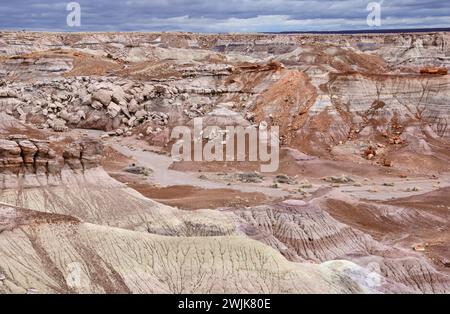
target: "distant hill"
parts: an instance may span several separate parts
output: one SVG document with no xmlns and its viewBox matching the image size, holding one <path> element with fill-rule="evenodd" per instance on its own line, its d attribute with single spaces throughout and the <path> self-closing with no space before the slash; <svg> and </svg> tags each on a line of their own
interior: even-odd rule
<svg viewBox="0 0 450 314">
<path fill-rule="evenodd" d="M 377 29 L 355 30 L 349 30 L 327 31 L 303 31 L 281 32 L 265 32 L 263 33 L 276 34 L 375 34 L 398 33 L 416 33 L 439 32 L 450 32 L 450 28 L 420 28 L 416 29 Z"/>
</svg>

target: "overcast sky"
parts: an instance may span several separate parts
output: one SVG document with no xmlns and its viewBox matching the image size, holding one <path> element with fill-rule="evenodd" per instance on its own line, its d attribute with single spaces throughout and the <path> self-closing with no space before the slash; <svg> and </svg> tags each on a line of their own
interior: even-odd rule
<svg viewBox="0 0 450 314">
<path fill-rule="evenodd" d="M 70 12 L 66 10 L 70 1 L 52 0 L 0 0 L 0 29 L 52 30 L 57 31 L 181 31 L 204 32 L 267 32 L 290 31 L 325 31 L 371 29 L 367 24 L 367 5 L 374 0 L 342 0 L 338 1 L 324 0 L 147 0 L 81 0 L 77 1 L 81 7 L 81 27 L 67 27 L 66 18 Z M 381 6 L 381 29 L 404 28 L 450 27 L 450 0 L 384 0 Z"/>
</svg>

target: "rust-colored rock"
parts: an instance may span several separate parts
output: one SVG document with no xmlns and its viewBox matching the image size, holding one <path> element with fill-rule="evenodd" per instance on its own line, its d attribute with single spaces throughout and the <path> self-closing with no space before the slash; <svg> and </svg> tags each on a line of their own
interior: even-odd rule
<svg viewBox="0 0 450 314">
<path fill-rule="evenodd" d="M 428 67 L 420 69 L 420 73 L 422 74 L 429 75 L 446 75 L 448 74 L 448 70 L 447 68 L 439 67 Z"/>
<path fill-rule="evenodd" d="M 377 156 L 377 151 L 373 146 L 369 146 L 364 152 L 364 154 L 365 158 L 369 160 L 373 160 L 374 157 Z"/>
<path fill-rule="evenodd" d="M 382 164 L 384 165 L 382 166 L 389 167 L 393 167 L 393 161 L 392 161 L 388 159 L 384 159 Z"/>
</svg>

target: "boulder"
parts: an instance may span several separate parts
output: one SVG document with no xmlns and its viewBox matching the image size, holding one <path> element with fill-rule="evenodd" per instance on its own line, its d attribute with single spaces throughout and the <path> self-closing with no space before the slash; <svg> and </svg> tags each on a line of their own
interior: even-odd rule
<svg viewBox="0 0 450 314">
<path fill-rule="evenodd" d="M 114 102 L 117 104 L 127 103 L 126 102 L 126 95 L 122 88 L 119 86 L 115 86 L 113 89 L 111 97 L 113 102 Z"/>
<path fill-rule="evenodd" d="M 134 126 L 136 121 L 136 117 L 132 116 L 134 117 L 132 117 L 127 121 L 127 125 L 131 127 L 132 127 Z"/>
<path fill-rule="evenodd" d="M 121 111 L 128 119 L 131 117 L 130 113 L 126 105 L 120 105 Z"/>
<path fill-rule="evenodd" d="M 323 179 L 324 181 L 329 183 L 340 184 L 353 183 L 355 182 L 354 179 L 348 176 L 344 175 L 343 175 L 340 177 L 331 176 Z"/>
<path fill-rule="evenodd" d="M 58 118 L 56 118 L 52 120 L 48 120 L 48 124 L 54 131 L 59 132 L 63 132 L 67 130 L 66 121 L 62 119 Z"/>
<path fill-rule="evenodd" d="M 280 184 L 286 184 L 290 185 L 297 184 L 297 182 L 295 180 L 291 178 L 286 175 L 277 175 L 275 178 L 274 182 Z"/>
<path fill-rule="evenodd" d="M 138 121 L 141 122 L 147 118 L 147 114 L 149 114 L 144 110 L 140 110 L 136 112 L 135 116 Z"/>
<path fill-rule="evenodd" d="M 131 113 L 135 113 L 139 110 L 139 106 L 136 100 L 134 99 L 132 99 L 128 105 L 128 111 Z"/>
<path fill-rule="evenodd" d="M 147 177 L 151 175 L 152 171 L 151 169 L 143 167 L 135 166 L 131 166 L 125 169 L 126 172 L 138 175 L 146 176 Z"/>
<path fill-rule="evenodd" d="M 22 140 L 18 142 L 18 143 L 21 150 L 21 154 L 23 159 L 23 162 L 27 165 L 33 165 L 35 156 L 38 150 L 38 148 L 31 141 L 27 140 Z"/>
<path fill-rule="evenodd" d="M 76 113 L 74 114 L 70 114 L 69 118 L 67 122 L 73 125 L 78 125 L 81 121 L 81 116 Z"/>
<path fill-rule="evenodd" d="M 63 109 L 60 113 L 59 111 L 58 117 L 66 121 L 67 122 L 69 121 L 71 116 L 67 111 L 68 110 Z"/>
<path fill-rule="evenodd" d="M 93 102 L 92 95 L 89 94 L 85 92 L 81 94 L 80 93 L 81 105 L 86 106 L 90 106 L 92 103 Z"/>
<path fill-rule="evenodd" d="M 107 108 L 108 114 L 111 118 L 115 118 L 121 111 L 121 107 L 113 102 L 111 102 Z"/>
</svg>

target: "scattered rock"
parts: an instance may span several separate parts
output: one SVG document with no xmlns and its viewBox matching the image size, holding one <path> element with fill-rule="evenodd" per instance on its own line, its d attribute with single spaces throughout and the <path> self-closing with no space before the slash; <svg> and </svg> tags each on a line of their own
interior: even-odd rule
<svg viewBox="0 0 450 314">
<path fill-rule="evenodd" d="M 91 107 L 96 110 L 101 110 L 103 108 L 103 104 L 100 102 L 96 100 L 91 103 Z"/>
<path fill-rule="evenodd" d="M 389 138 L 389 144 L 394 145 L 399 145 L 404 143 L 404 140 L 399 136 L 394 136 Z"/>
<path fill-rule="evenodd" d="M 146 176 L 146 177 L 150 176 L 153 171 L 150 169 L 145 167 L 135 166 L 130 166 L 125 169 L 126 172 L 138 175 Z"/>
<path fill-rule="evenodd" d="M 66 121 L 62 119 L 58 118 L 52 120 L 48 120 L 48 122 L 47 122 L 51 129 L 52 128 L 54 131 L 59 132 L 63 132 L 67 130 Z"/>
<path fill-rule="evenodd" d="M 300 184 L 299 188 L 302 189 L 309 189 L 313 188 L 313 185 L 307 180 L 303 180 Z"/>
<path fill-rule="evenodd" d="M 297 184 L 297 182 L 291 178 L 285 175 L 277 175 L 274 180 L 275 183 L 284 184 L 292 185 Z"/>
<path fill-rule="evenodd" d="M 393 162 L 391 160 L 385 159 L 384 159 L 382 163 L 383 166 L 388 167 L 393 167 Z"/>
<path fill-rule="evenodd" d="M 365 150 L 364 155 L 367 160 L 371 160 L 377 155 L 377 151 L 376 150 L 373 146 L 370 146 Z"/>
<path fill-rule="evenodd" d="M 140 110 L 136 112 L 135 116 L 138 121 L 141 122 L 147 117 L 147 112 L 144 110 Z"/>
<path fill-rule="evenodd" d="M 237 177 L 238 181 L 246 183 L 259 183 L 263 181 L 264 177 L 260 174 L 256 172 L 252 173 L 241 173 L 237 174 Z"/>
<path fill-rule="evenodd" d="M 348 176 L 344 175 L 340 176 L 342 177 L 337 177 L 333 176 L 329 177 L 323 179 L 324 181 L 330 183 L 339 184 L 354 183 L 355 181 L 354 179 Z"/>
<path fill-rule="evenodd" d="M 415 244 L 417 245 L 413 245 L 413 250 L 419 252 L 425 252 L 426 250 L 426 245 L 424 244 Z"/>
<path fill-rule="evenodd" d="M 132 99 L 128 105 L 128 111 L 133 114 L 137 112 L 139 108 L 137 101 L 134 99 Z"/>
</svg>

